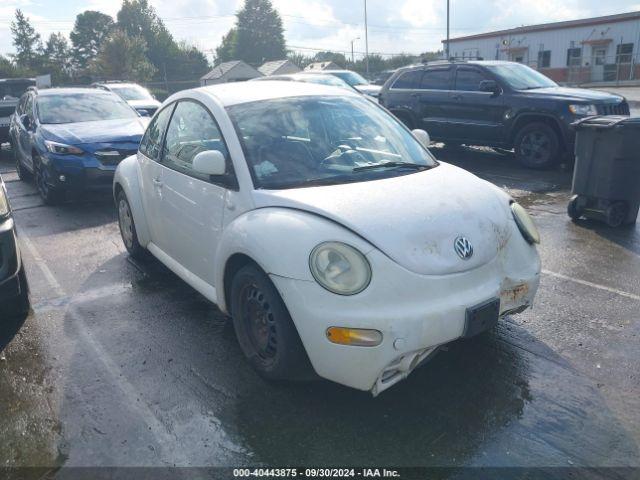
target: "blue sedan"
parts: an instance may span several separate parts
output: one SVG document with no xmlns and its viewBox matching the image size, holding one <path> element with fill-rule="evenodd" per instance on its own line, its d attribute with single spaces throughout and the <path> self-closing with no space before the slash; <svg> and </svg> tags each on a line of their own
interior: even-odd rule
<svg viewBox="0 0 640 480">
<path fill-rule="evenodd" d="M 114 173 L 119 162 L 128 156 L 136 153 L 148 119 L 142 117 L 116 94 L 95 89 L 81 88 L 57 88 L 39 91 L 32 88 L 22 96 L 11 121 L 10 137 L 19 176 L 23 180 L 33 176 L 40 195 L 46 204 L 55 204 L 64 199 L 67 191 L 110 190 Z"/>
</svg>

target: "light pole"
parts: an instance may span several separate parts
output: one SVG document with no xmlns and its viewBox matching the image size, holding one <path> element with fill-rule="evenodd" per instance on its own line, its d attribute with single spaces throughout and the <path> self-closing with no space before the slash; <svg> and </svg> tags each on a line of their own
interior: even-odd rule
<svg viewBox="0 0 640 480">
<path fill-rule="evenodd" d="M 355 64 L 354 49 L 354 42 L 361 39 L 359 38 L 361 37 L 357 37 L 351 40 L 351 50 L 352 64 Z"/>
<path fill-rule="evenodd" d="M 369 74 L 369 59 L 368 38 L 368 34 L 367 11 L 367 0 L 364 0 L 364 11 L 365 33 L 365 57 L 366 71 L 367 77 Z"/>
<path fill-rule="evenodd" d="M 450 60 L 450 49 L 449 45 L 450 41 L 450 0 L 447 0 L 447 20 L 446 35 L 447 39 L 446 44 L 446 60 Z"/>
</svg>

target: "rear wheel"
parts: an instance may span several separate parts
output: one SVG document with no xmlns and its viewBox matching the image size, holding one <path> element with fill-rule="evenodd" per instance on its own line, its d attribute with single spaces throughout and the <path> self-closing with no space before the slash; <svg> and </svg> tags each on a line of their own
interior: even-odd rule
<svg viewBox="0 0 640 480">
<path fill-rule="evenodd" d="M 48 171 L 42 164 L 40 159 L 34 154 L 34 174 L 36 186 L 39 194 L 45 204 L 50 205 L 56 205 L 63 201 L 66 193 L 62 190 L 53 188 L 50 184 L 50 180 Z"/>
<path fill-rule="evenodd" d="M 577 221 L 581 217 L 582 213 L 582 209 L 579 205 L 578 196 L 572 197 L 568 205 L 567 210 L 568 215 L 573 221 Z"/>
<path fill-rule="evenodd" d="M 555 130 L 545 123 L 535 122 L 524 126 L 518 133 L 515 140 L 515 152 L 517 160 L 525 167 L 533 169 L 543 169 L 551 167 L 558 159 L 560 152 L 560 140 Z"/>
<path fill-rule="evenodd" d="M 271 380 L 299 380 L 312 378 L 313 371 L 296 329 L 283 301 L 275 287 L 267 275 L 255 265 L 247 265 L 238 271 L 233 278 L 231 288 L 231 310 L 235 332 L 242 350 L 255 370 L 262 376 Z"/>
<path fill-rule="evenodd" d="M 628 214 L 628 210 L 627 205 L 623 202 L 616 202 L 609 205 L 605 211 L 605 218 L 607 225 L 613 228 L 616 228 L 620 226 L 624 223 L 626 219 Z"/>
<path fill-rule="evenodd" d="M 130 205 L 124 191 L 120 190 L 117 195 L 118 219 L 119 227 L 122 239 L 126 249 L 131 257 L 140 260 L 147 258 L 147 250 L 141 246 L 138 239 L 133 217 Z"/>
</svg>

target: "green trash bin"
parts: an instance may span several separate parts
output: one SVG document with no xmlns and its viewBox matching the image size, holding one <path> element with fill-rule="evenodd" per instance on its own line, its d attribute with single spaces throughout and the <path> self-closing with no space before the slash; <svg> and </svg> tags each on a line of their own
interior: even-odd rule
<svg viewBox="0 0 640 480">
<path fill-rule="evenodd" d="M 572 198 L 568 206 L 568 214 L 574 220 L 583 217 L 602 220 L 612 227 L 636 223 L 640 205 L 640 117 L 614 116 L 597 116 L 585 118 L 571 125 L 576 130 L 575 153 L 575 162 L 572 189 Z"/>
</svg>

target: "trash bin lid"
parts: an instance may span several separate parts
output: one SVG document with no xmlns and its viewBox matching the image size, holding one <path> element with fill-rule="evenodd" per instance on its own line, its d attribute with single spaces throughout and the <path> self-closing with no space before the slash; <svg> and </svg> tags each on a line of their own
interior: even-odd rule
<svg viewBox="0 0 640 480">
<path fill-rule="evenodd" d="M 609 128 L 622 126 L 640 128 L 640 117 L 634 117 L 614 115 L 606 115 L 602 116 L 597 116 L 587 117 L 570 124 L 574 129 L 587 128 Z"/>
</svg>

